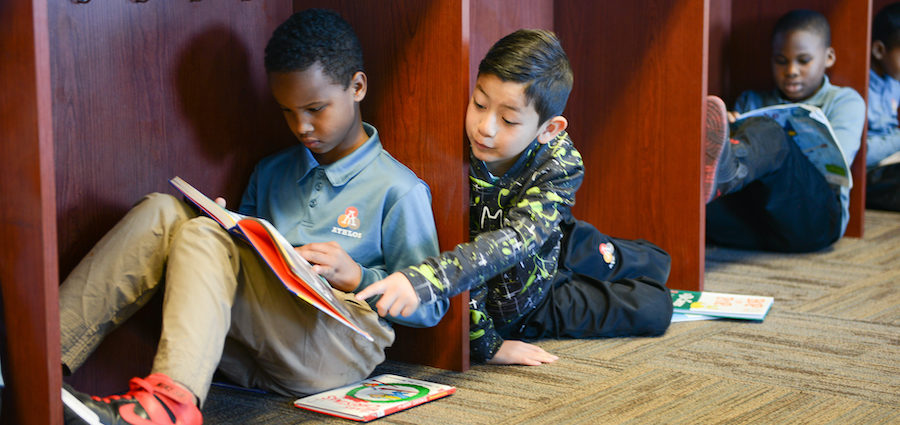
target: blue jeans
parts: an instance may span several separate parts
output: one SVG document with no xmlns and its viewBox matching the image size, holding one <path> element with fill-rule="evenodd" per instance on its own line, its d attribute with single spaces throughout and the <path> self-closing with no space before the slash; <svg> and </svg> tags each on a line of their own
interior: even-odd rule
<svg viewBox="0 0 900 425">
<path fill-rule="evenodd" d="M 707 203 L 706 218 L 706 240 L 713 244 L 744 249 L 789 252 L 810 252 L 829 246 L 841 236 L 841 208 L 838 190 L 830 186 L 822 175 L 783 131 L 773 131 L 770 123 L 763 120 L 750 121 L 733 132 L 732 137 L 743 143 L 765 143 L 767 149 L 750 149 L 742 159 L 749 170 L 748 181 L 737 190 Z"/>
<path fill-rule="evenodd" d="M 893 164 L 870 170 L 867 174 L 866 208 L 894 211 L 900 211 L 900 164 Z"/>
</svg>

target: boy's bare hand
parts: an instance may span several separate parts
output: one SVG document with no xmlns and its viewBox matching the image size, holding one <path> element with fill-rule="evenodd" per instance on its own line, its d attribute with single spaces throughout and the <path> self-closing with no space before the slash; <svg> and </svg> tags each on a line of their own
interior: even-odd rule
<svg viewBox="0 0 900 425">
<path fill-rule="evenodd" d="M 312 264 L 314 271 L 325 278 L 334 288 L 346 292 L 352 292 L 358 287 L 361 280 L 362 272 L 360 267 L 338 243 L 333 241 L 322 243 L 310 243 L 299 247 L 295 247 L 295 251 Z"/>
<path fill-rule="evenodd" d="M 727 118 L 729 123 L 733 123 L 738 119 L 736 118 L 740 115 L 738 112 L 732 111 L 727 111 Z"/>
<path fill-rule="evenodd" d="M 490 364 L 515 364 L 531 366 L 535 366 L 556 361 L 558 357 L 549 353 L 537 346 L 523 341 L 513 340 L 505 340 L 492 358 L 486 362 Z"/>
<path fill-rule="evenodd" d="M 356 295 L 356 299 L 362 301 L 373 296 L 381 294 L 381 298 L 376 304 L 378 314 L 383 317 L 389 315 L 397 317 L 402 316 L 409 316 L 419 307 L 419 299 L 407 277 L 401 273 L 395 272 L 384 279 L 374 283 L 361 291 Z"/>
<path fill-rule="evenodd" d="M 226 208 L 226 200 L 222 197 L 217 197 L 216 199 L 215 197 L 215 202 L 219 205 L 224 208 Z"/>
</svg>

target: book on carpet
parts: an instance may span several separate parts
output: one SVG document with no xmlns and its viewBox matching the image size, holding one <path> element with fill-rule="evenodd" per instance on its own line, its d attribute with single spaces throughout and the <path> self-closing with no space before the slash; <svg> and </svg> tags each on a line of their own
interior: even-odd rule
<svg viewBox="0 0 900 425">
<path fill-rule="evenodd" d="M 456 387 L 389 374 L 383 374 L 359 382 L 308 396 L 295 400 L 294 405 L 299 408 L 357 421 L 366 422 L 455 393 Z"/>
<path fill-rule="evenodd" d="M 678 313 L 713 316 L 725 318 L 755 320 L 764 320 L 774 301 L 773 297 L 750 295 L 744 295 L 702 291 L 671 290 L 674 313 Z"/>
<path fill-rule="evenodd" d="M 775 105 L 752 110 L 739 115 L 732 128 L 743 120 L 753 116 L 766 116 L 771 118 L 784 128 L 788 135 L 797 145 L 814 166 L 820 171 L 829 183 L 845 187 L 852 188 L 852 180 L 850 165 L 847 161 L 842 148 L 827 117 L 820 108 L 806 104 L 798 103 Z"/>
<path fill-rule="evenodd" d="M 711 320 L 721 319 L 721 317 L 697 314 L 693 314 L 681 313 L 673 312 L 671 322 L 672 323 Z"/>
<path fill-rule="evenodd" d="M 372 337 L 355 323 L 345 306 L 333 293 L 330 284 L 313 271 L 311 264 L 297 253 L 289 242 L 270 222 L 261 218 L 246 216 L 226 209 L 218 204 L 182 179 L 176 176 L 170 179 L 170 183 L 203 212 L 218 223 L 229 232 L 248 242 L 263 259 L 286 288 L 293 294 L 347 326 L 370 341 L 374 341 Z"/>
</svg>

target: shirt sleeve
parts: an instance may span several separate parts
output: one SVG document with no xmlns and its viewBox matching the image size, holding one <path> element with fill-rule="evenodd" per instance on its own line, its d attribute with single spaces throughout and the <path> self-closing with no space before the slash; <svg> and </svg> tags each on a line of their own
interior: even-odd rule
<svg viewBox="0 0 900 425">
<path fill-rule="evenodd" d="M 500 348 L 503 342 L 503 339 L 496 330 L 494 326 L 493 321 L 485 309 L 485 302 L 488 290 L 487 285 L 480 285 L 470 291 L 470 352 L 472 360 L 476 362 L 484 362 L 492 358 Z"/>
<path fill-rule="evenodd" d="M 838 142 L 841 146 L 848 163 L 852 163 L 860 146 L 863 129 L 866 123 L 866 108 L 864 100 L 854 89 L 844 88 L 835 98 L 825 113 L 833 129 Z"/>
<path fill-rule="evenodd" d="M 427 259 L 423 264 L 400 270 L 409 278 L 421 302 L 426 303 L 439 299 L 452 297 L 483 283 L 513 266 L 527 256 L 535 254 L 557 227 L 562 218 L 561 206 L 571 207 L 574 203 L 575 191 L 583 175 L 582 171 L 569 175 L 559 172 L 538 172 L 537 183 L 525 191 L 524 196 L 519 199 L 515 206 L 505 211 L 504 227 L 476 236 L 473 241 L 459 244 L 452 250 Z"/>
<path fill-rule="evenodd" d="M 421 262 L 428 257 L 439 254 L 437 234 L 431 207 L 431 198 L 429 189 L 424 183 L 420 182 L 406 193 L 399 197 L 389 208 L 382 221 L 382 247 L 385 265 L 367 268 L 362 266 L 362 279 L 356 293 L 375 282 L 398 270 Z M 429 303 L 424 303 L 410 316 L 387 316 L 392 322 L 413 327 L 428 327 L 436 325 L 444 315 L 449 305 L 449 299 L 444 299 Z M 366 300 L 373 309 L 380 296 Z"/>
</svg>

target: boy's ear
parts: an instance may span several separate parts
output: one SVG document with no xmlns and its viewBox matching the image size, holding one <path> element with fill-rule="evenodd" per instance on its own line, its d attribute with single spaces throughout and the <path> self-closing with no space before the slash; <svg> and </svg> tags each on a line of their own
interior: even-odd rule
<svg viewBox="0 0 900 425">
<path fill-rule="evenodd" d="M 352 90 L 355 103 L 361 102 L 365 98 L 367 91 L 367 77 L 365 73 L 361 71 L 358 71 L 352 76 L 350 84 L 348 88 Z"/>
<path fill-rule="evenodd" d="M 825 68 L 829 68 L 835 64 L 836 60 L 836 55 L 835 51 L 833 47 L 828 47 L 826 50 L 826 57 Z"/>
<path fill-rule="evenodd" d="M 886 47 L 882 41 L 877 40 L 872 43 L 871 49 L 871 53 L 872 57 L 879 61 L 883 59 L 886 52 Z"/>
<path fill-rule="evenodd" d="M 538 134 L 538 143 L 545 144 L 556 138 L 556 136 L 567 128 L 568 123 L 566 118 L 562 116 L 556 116 L 549 119 L 542 127 Z"/>
</svg>

